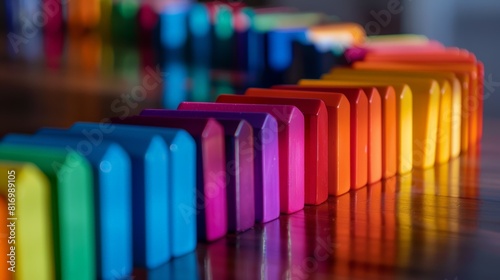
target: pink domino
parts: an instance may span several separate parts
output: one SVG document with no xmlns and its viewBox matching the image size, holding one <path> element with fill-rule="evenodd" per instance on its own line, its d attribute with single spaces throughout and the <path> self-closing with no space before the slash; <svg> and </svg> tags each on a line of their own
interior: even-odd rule
<svg viewBox="0 0 500 280">
<path fill-rule="evenodd" d="M 280 177 L 280 212 L 286 214 L 293 213 L 303 209 L 305 200 L 304 183 L 304 148 L 305 144 L 304 125 L 304 116 L 297 107 L 288 105 L 270 105 L 236 104 L 206 103 L 197 102 L 184 102 L 178 107 L 184 110 L 195 110 L 237 112 L 253 112 L 268 113 L 275 117 L 278 122 L 279 162 L 279 174 L 275 175 Z"/>
</svg>

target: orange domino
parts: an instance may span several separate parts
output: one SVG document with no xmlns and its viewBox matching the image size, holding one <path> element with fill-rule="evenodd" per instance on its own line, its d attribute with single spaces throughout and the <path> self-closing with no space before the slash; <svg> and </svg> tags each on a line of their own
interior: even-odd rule
<svg viewBox="0 0 500 280">
<path fill-rule="evenodd" d="M 403 174 L 410 172 L 412 168 L 412 152 L 413 138 L 412 134 L 413 128 L 412 121 L 413 123 L 412 95 L 411 90 L 408 85 L 402 84 L 397 84 L 391 85 L 381 82 L 359 81 L 346 79 L 344 80 L 328 80 L 328 82 L 312 83 L 309 86 L 330 86 L 353 87 L 357 88 L 362 87 L 376 87 L 381 95 L 383 116 L 382 135 L 382 147 L 383 151 L 382 162 L 383 177 L 388 178 L 395 175 L 396 173 Z"/>
<path fill-rule="evenodd" d="M 382 148 L 380 154 L 382 162 L 381 174 L 382 178 L 388 178 L 394 176 L 397 172 L 397 115 L 396 92 L 393 86 L 382 86 L 368 87 L 362 87 L 368 95 L 369 102 L 374 103 L 373 100 L 380 99 L 381 109 L 380 115 L 381 135 L 381 144 Z M 376 119 L 378 115 L 377 112 L 377 106 L 373 106 L 370 110 L 370 131 L 369 133 L 370 137 L 377 131 L 377 123 Z M 369 158 L 371 159 L 376 158 L 377 154 L 374 150 L 378 146 L 370 139 L 369 148 Z M 355 87 L 351 85 L 345 85 L 339 84 L 339 86 L 346 87 Z M 370 96 L 375 94 L 380 94 L 377 99 Z M 369 163 L 373 165 L 375 163 Z"/>
<path fill-rule="evenodd" d="M 320 99 L 327 105 L 328 115 L 328 137 L 329 141 L 328 154 L 329 159 L 328 164 L 330 172 L 328 176 L 329 180 L 329 194 L 336 196 L 342 195 L 350 190 L 350 112 L 350 105 L 348 99 L 343 95 L 339 93 L 315 92 L 293 91 L 287 90 L 251 88 L 246 91 L 245 95 L 267 97 L 313 98 Z"/>
<path fill-rule="evenodd" d="M 368 184 L 374 183 L 380 180 L 382 177 L 386 178 L 396 175 L 396 107 L 395 92 L 393 87 L 376 87 L 368 86 L 364 87 L 349 85 L 339 85 L 334 87 L 361 89 L 365 92 L 368 100 L 368 112 L 369 116 L 368 121 Z M 389 112 L 389 118 L 384 118 L 385 113 L 386 108 Z M 317 86 L 311 87 L 299 86 L 303 88 L 318 88 Z M 387 148 L 386 141 L 392 146 Z M 331 90 L 331 87 L 325 87 L 326 90 Z M 384 107 L 382 104 L 382 99 L 384 99 Z"/>
<path fill-rule="evenodd" d="M 259 97 L 239 95 L 231 95 L 225 94 L 218 97 L 216 102 L 221 103 L 265 104 L 272 105 L 290 105 L 295 106 L 304 114 L 305 132 L 305 204 L 310 205 L 318 205 L 326 201 L 328 197 L 328 112 L 325 103 L 318 99 L 292 98 Z"/>
<path fill-rule="evenodd" d="M 483 89 L 481 85 L 484 78 L 484 70 L 481 62 L 479 62 L 473 54 L 461 49 L 452 48 L 445 51 L 415 55 L 407 54 L 367 54 L 363 60 L 368 61 L 382 63 L 400 63 L 410 64 L 420 67 L 429 67 L 435 70 L 457 72 L 466 72 L 468 76 L 469 84 L 467 88 L 464 87 L 461 89 L 467 93 L 463 94 L 462 103 L 462 141 L 461 145 L 463 151 L 467 150 L 469 145 L 476 145 L 482 137 L 483 113 Z"/>
<path fill-rule="evenodd" d="M 381 180 L 382 176 L 382 108 L 380 94 L 376 88 L 372 87 L 365 87 L 367 88 L 362 88 L 368 99 L 368 144 L 368 183 L 370 184 Z"/>
<path fill-rule="evenodd" d="M 374 86 L 370 83 L 358 84 L 346 81 L 339 81 L 334 84 L 340 87 L 359 88 L 361 85 L 366 94 L 367 93 L 369 104 L 375 104 L 379 98 L 380 99 L 381 107 L 381 142 L 382 148 L 380 155 L 382 160 L 381 173 L 383 178 L 388 178 L 394 176 L 397 172 L 397 114 L 396 91 L 393 86 L 384 86 L 380 85 Z M 369 136 L 373 135 L 372 132 L 377 134 L 376 129 L 378 124 L 377 117 L 378 116 L 377 109 L 378 106 L 372 106 L 370 110 L 369 130 L 370 130 Z M 378 146 L 375 142 L 370 140 L 369 143 L 369 160 L 377 157 L 377 152 L 373 150 Z M 375 171 L 375 167 L 369 167 L 369 182 L 374 180 L 370 180 L 370 168 Z M 373 97 L 373 95 L 378 93 L 379 97 Z M 371 137 L 374 139 L 378 139 L 378 137 Z M 374 164 L 374 161 L 369 164 Z"/>
<path fill-rule="evenodd" d="M 369 105 L 366 93 L 360 88 L 336 87 L 317 87 L 297 86 L 288 89 L 300 90 L 309 92 L 314 91 L 340 93 L 344 94 L 350 103 L 351 109 L 351 188 L 357 189 L 366 185 L 368 181 L 368 132 L 369 126 L 368 122 L 369 114 Z M 376 141 L 379 146 L 379 152 L 381 149 L 381 138 Z M 381 176 L 380 168 L 376 176 L 379 181 Z M 378 166 L 381 167 L 381 156 L 378 156 Z M 378 100 L 378 112 L 380 116 L 380 100 Z M 377 127 L 380 132 L 380 122 Z"/>
<path fill-rule="evenodd" d="M 379 94 L 381 112 L 380 113 L 380 121 L 381 129 L 380 127 L 381 139 L 381 152 L 380 154 L 382 163 L 381 176 L 384 178 L 388 178 L 394 176 L 397 171 L 397 135 L 396 120 L 397 116 L 396 99 L 396 94 L 394 88 L 391 86 L 378 86 L 370 91 L 366 87 L 365 92 L 369 94 Z M 377 121 L 370 121 L 370 135 L 376 132 Z M 370 119 L 377 118 L 376 107 L 370 111 Z M 375 158 L 377 154 L 370 150 L 370 159 Z M 373 151 L 377 146 L 374 145 L 370 147 Z M 369 101 L 373 98 L 369 97 Z"/>
<path fill-rule="evenodd" d="M 100 1 L 96 0 L 89 0 L 85 1 L 81 0 L 74 0 L 67 3 L 67 19 L 70 29 L 83 30 L 88 29 L 92 29 L 98 26 L 101 18 L 101 6 Z"/>
<path fill-rule="evenodd" d="M 369 53 L 374 53 L 381 54 L 392 53 L 390 54 L 402 52 L 403 53 L 415 52 L 420 53 L 429 53 L 442 50 L 444 49 L 444 46 L 440 43 L 436 41 L 431 41 L 425 44 L 399 43 L 398 44 L 390 43 L 376 42 L 378 43 L 366 43 L 359 47 L 363 49 Z"/>
<path fill-rule="evenodd" d="M 483 123 L 484 101 L 484 64 L 481 62 L 477 62 L 476 67 L 477 65 L 477 74 L 478 84 L 477 88 L 478 92 L 478 98 L 477 96 L 478 102 L 478 118 L 477 123 L 478 121 L 477 127 L 478 125 L 477 132 L 477 141 L 481 141 L 479 140 L 482 139 L 483 131 Z"/>
<path fill-rule="evenodd" d="M 441 63 L 448 62 L 448 63 L 455 62 L 476 62 L 475 56 L 467 51 L 456 48 L 447 48 L 442 50 L 437 50 L 432 52 L 418 53 L 418 55 L 408 52 L 401 52 L 379 53 L 370 53 L 365 56 L 364 60 L 368 61 L 391 62 L 399 61 L 424 63 L 422 62 L 437 62 Z"/>
</svg>

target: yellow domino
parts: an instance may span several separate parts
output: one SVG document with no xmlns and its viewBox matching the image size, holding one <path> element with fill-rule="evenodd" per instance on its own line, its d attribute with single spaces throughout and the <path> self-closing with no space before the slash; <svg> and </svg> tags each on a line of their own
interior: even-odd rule
<svg viewBox="0 0 500 280">
<path fill-rule="evenodd" d="M 414 71 L 375 69 L 355 69 L 358 71 L 371 75 L 388 76 L 402 78 L 416 78 L 433 79 L 437 81 L 441 88 L 438 126 L 436 142 L 436 163 L 441 164 L 449 161 L 450 157 L 452 142 L 452 135 L 451 131 L 453 114 L 452 116 L 452 101 L 454 94 L 454 90 L 459 90 L 455 87 L 459 86 L 459 82 L 453 75 L 439 72 L 430 72 L 422 71 L 418 72 Z M 454 142 L 461 141 L 458 137 Z"/>
<path fill-rule="evenodd" d="M 347 78 L 352 77 L 353 79 L 362 80 L 375 81 L 400 84 L 405 83 L 409 85 L 412 91 L 413 111 L 413 166 L 419 168 L 429 168 L 434 166 L 436 158 L 437 134 L 438 127 L 441 89 L 437 81 L 433 79 L 423 78 L 416 78 L 380 75 L 375 71 L 371 74 L 365 73 L 358 70 L 343 68 L 338 68 L 333 70 L 333 74 L 325 75 L 323 79 L 329 79 L 331 76 L 341 78 Z"/>
<path fill-rule="evenodd" d="M 429 72 L 425 72 L 417 72 L 413 73 L 409 72 L 411 74 L 417 74 L 422 77 L 433 78 L 438 79 L 441 87 L 440 115 L 440 119 L 443 119 L 444 131 L 438 128 L 438 140 L 441 143 L 436 147 L 448 146 L 447 150 L 438 151 L 440 158 L 436 158 L 437 162 L 442 163 L 447 161 L 460 155 L 461 147 L 462 104 L 462 89 L 460 80 L 452 73 L 433 71 Z M 449 136 L 449 142 L 445 142 L 447 137 L 442 136 L 445 133 Z M 448 85 L 450 93 L 448 95 Z"/>
<path fill-rule="evenodd" d="M 15 279 L 55 279 L 55 269 L 52 236 L 51 205 L 50 188 L 49 182 L 45 176 L 38 168 L 31 164 L 0 161 L 0 174 L 2 174 L 2 180 L 0 180 L 0 196 L 4 197 L 7 203 L 12 203 L 8 206 L 15 206 L 15 210 L 12 208 L 15 220 L 11 220 L 15 223 L 15 250 L 16 256 Z M 9 195 L 12 191 L 9 192 L 9 182 L 12 189 L 16 189 L 14 195 Z M 7 218 L 12 218 L 9 211 Z M 7 223 L 12 222 L 9 219 Z"/>
<path fill-rule="evenodd" d="M 413 108 L 412 93 L 410 87 L 405 84 L 391 84 L 396 93 L 397 119 L 397 170 L 398 174 L 404 174 L 410 172 L 413 166 Z M 388 86 L 390 83 L 386 83 L 374 81 L 365 81 L 349 79 L 339 79 L 335 78 L 331 80 L 301 80 L 298 84 L 312 86 Z"/>
<path fill-rule="evenodd" d="M 425 44 L 429 43 L 429 39 L 424 35 L 410 34 L 395 34 L 391 35 L 384 35 L 368 36 L 364 44 L 369 46 L 373 44 L 381 43 L 396 44 Z"/>
<path fill-rule="evenodd" d="M 447 80 L 451 87 L 451 108 L 446 107 L 447 100 L 442 100 L 448 96 L 442 96 L 441 109 L 446 122 L 449 122 L 449 127 L 445 128 L 450 130 L 450 157 L 454 158 L 459 156 L 461 149 L 461 141 L 463 141 L 461 133 L 462 127 L 462 100 L 463 76 L 460 76 L 450 71 L 443 71 L 439 69 L 431 70 L 431 68 L 425 69 L 419 69 L 412 65 L 408 65 L 367 62 L 358 62 L 351 65 L 355 69 L 375 70 L 394 71 L 398 71 L 398 73 L 407 73 L 410 75 L 417 75 L 420 77 L 434 78 L 442 80 L 440 84 L 442 91 L 446 91 L 443 81 Z M 438 135 L 438 139 L 441 139 Z"/>
</svg>

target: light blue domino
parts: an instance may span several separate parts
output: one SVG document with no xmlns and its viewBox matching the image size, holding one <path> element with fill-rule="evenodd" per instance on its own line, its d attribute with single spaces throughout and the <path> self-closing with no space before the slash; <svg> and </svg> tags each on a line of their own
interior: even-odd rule
<svg viewBox="0 0 500 280">
<path fill-rule="evenodd" d="M 170 165 L 169 197 L 171 230 L 171 248 L 172 256 L 177 257 L 187 254 L 195 250 L 197 245 L 196 222 L 196 217 L 190 214 L 195 211 L 196 195 L 196 143 L 190 134 L 184 130 L 180 129 L 176 129 L 116 124 L 115 127 L 126 127 L 131 134 L 152 134 L 161 136 L 167 144 L 170 151 Z"/>
</svg>

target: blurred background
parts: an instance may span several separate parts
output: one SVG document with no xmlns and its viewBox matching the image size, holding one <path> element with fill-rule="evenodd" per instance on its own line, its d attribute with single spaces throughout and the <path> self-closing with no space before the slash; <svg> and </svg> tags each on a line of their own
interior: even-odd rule
<svg viewBox="0 0 500 280">
<path fill-rule="evenodd" d="M 411 33 L 423 34 L 448 46 L 456 46 L 473 52 L 485 65 L 485 118 L 500 118 L 500 59 L 498 53 L 500 49 L 500 2 L 492 0 L 467 1 L 463 0 L 364 0 L 243 0 L 217 1 L 198 6 L 196 1 L 180 0 L 2 0 L 0 7 L 0 135 L 12 132 L 32 133 L 41 127 L 50 126 L 66 127 L 77 121 L 100 121 L 113 116 L 124 116 L 137 113 L 144 108 L 174 108 L 183 100 L 212 101 L 220 93 L 239 93 L 252 86 L 267 86 L 278 83 L 295 83 L 300 77 L 316 78 L 331 67 L 342 63 L 342 47 L 326 50 L 309 45 L 301 36 L 301 30 L 317 23 L 344 21 L 354 22 L 363 26 L 368 35 Z M 297 36 L 291 49 L 282 47 L 283 35 L 265 33 L 277 27 L 293 30 L 287 36 Z"/>
</svg>

